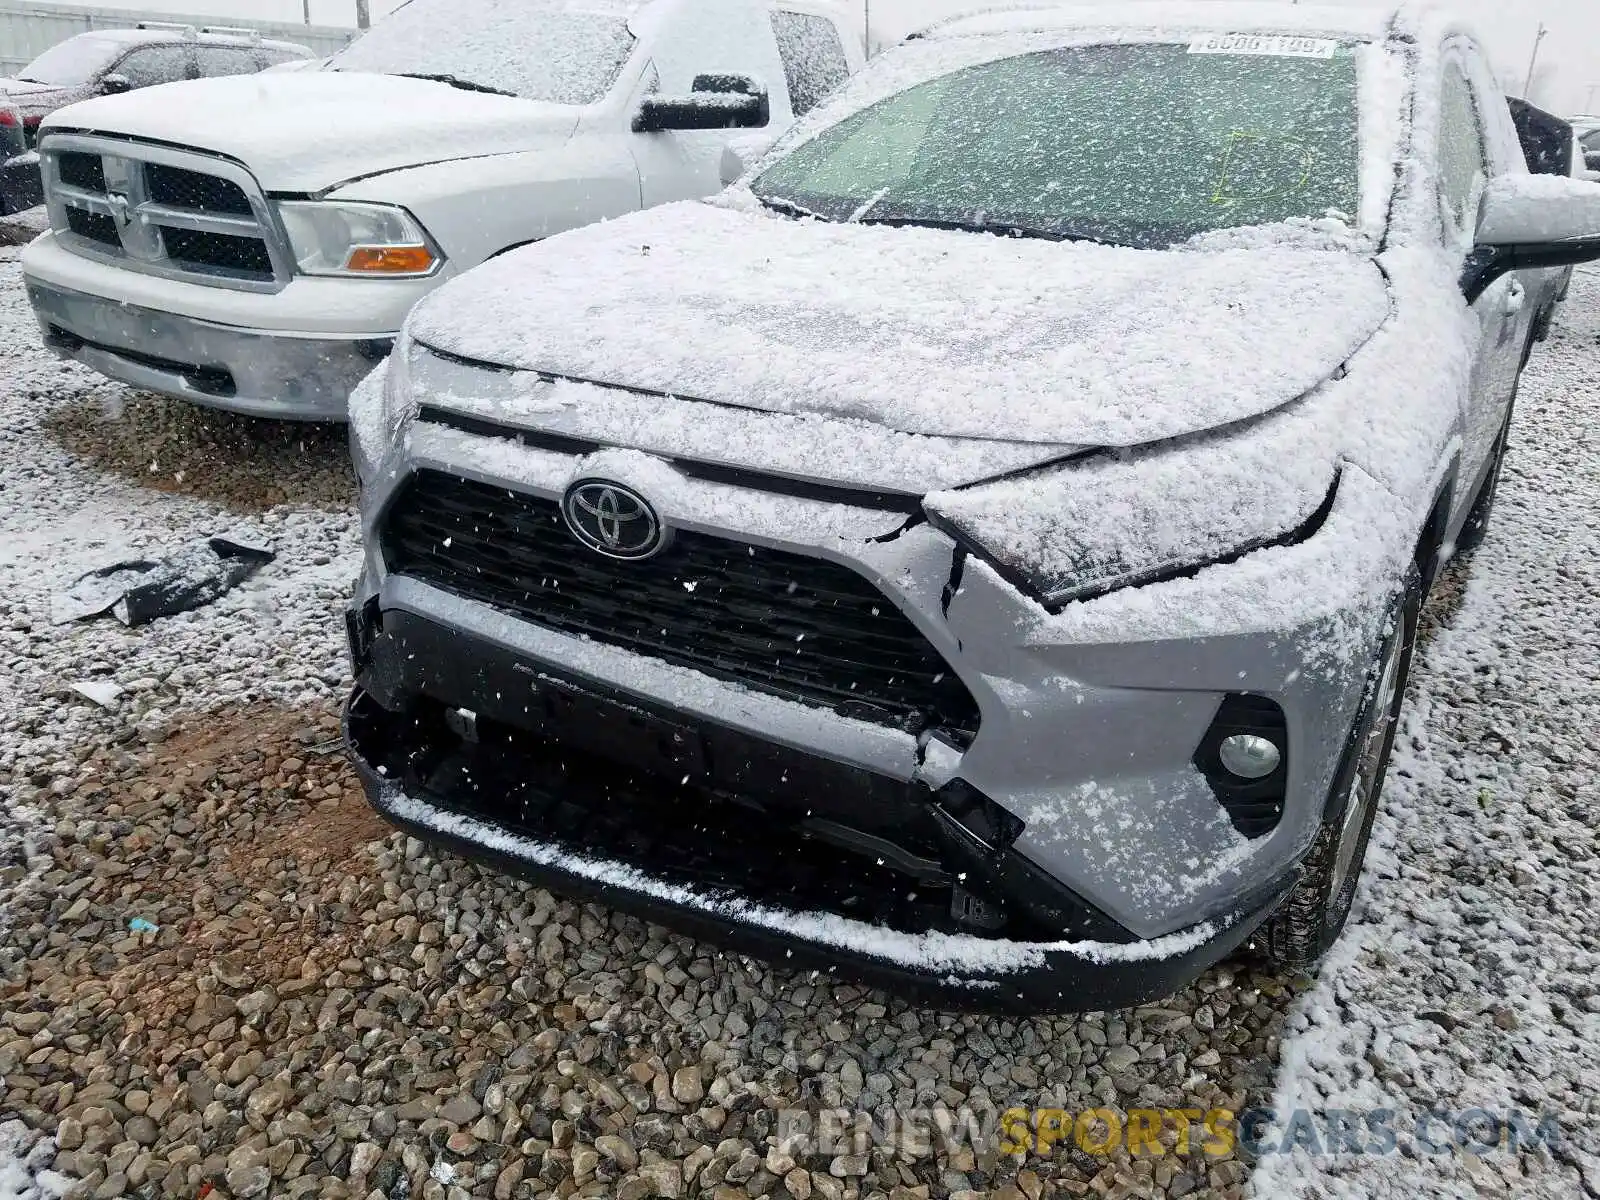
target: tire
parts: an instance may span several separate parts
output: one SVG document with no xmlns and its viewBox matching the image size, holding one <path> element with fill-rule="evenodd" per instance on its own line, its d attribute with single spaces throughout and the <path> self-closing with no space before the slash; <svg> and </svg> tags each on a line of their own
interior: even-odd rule
<svg viewBox="0 0 1600 1200">
<path fill-rule="evenodd" d="M 1496 442 L 1489 471 L 1456 540 L 1455 552 L 1459 556 L 1469 556 L 1480 547 L 1488 532 L 1509 443 L 1511 420 L 1509 412 L 1506 422 Z"/>
<path fill-rule="evenodd" d="M 1308 969 L 1322 959 L 1339 938 L 1350 916 L 1393 748 L 1409 676 L 1424 593 L 1421 569 L 1414 568 L 1403 597 L 1397 603 L 1393 628 L 1381 647 L 1351 746 L 1352 761 L 1345 772 L 1337 804 L 1330 800 L 1327 818 L 1303 866 L 1305 874 L 1296 889 L 1258 933 L 1258 944 L 1267 961 L 1281 971 Z"/>
</svg>

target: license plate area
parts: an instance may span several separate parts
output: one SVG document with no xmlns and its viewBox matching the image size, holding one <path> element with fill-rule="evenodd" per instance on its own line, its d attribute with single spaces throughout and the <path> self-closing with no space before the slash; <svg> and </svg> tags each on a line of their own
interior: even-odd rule
<svg viewBox="0 0 1600 1200">
<path fill-rule="evenodd" d="M 523 725 L 529 732 L 679 785 L 696 785 L 709 781 L 708 762 L 704 738 L 698 730 L 618 700 L 588 692 L 573 683 L 539 675 L 529 682 L 533 701 Z"/>
</svg>

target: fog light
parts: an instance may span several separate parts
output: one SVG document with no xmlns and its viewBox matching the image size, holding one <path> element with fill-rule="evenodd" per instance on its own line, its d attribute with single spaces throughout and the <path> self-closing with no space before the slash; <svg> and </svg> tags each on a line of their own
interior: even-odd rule
<svg viewBox="0 0 1600 1200">
<path fill-rule="evenodd" d="M 1267 778 L 1277 770 L 1282 760 L 1282 753 L 1276 744 L 1267 738 L 1256 735 L 1241 734 L 1226 738 L 1219 747 L 1219 758 L 1225 769 L 1238 778 L 1254 781 Z"/>
</svg>

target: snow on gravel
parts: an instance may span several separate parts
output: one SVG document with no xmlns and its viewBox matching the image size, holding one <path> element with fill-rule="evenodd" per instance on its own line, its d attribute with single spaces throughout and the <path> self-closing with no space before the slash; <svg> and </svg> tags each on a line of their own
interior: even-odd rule
<svg viewBox="0 0 1600 1200">
<path fill-rule="evenodd" d="M 174 714 L 263 699 L 295 703 L 336 696 L 347 685 L 340 609 L 359 567 L 359 532 L 349 508 L 330 511 L 286 504 L 242 511 L 203 498 L 209 492 L 232 499 L 244 490 L 271 495 L 279 481 L 243 479 L 261 468 L 246 456 L 212 462 L 213 479 L 187 479 L 188 496 L 123 481 L 116 471 L 87 469 L 55 433 L 64 398 L 90 396 L 103 408 L 106 427 L 141 403 L 128 390 L 43 354 L 21 283 L 16 249 L 0 250 L 0 371 L 7 413 L 0 434 L 0 897 L 43 862 L 33 841 L 39 814 L 16 798 L 22 787 L 52 785 L 66 792 L 78 783 L 76 745 L 128 741 L 136 731 L 155 732 Z M 207 609 L 132 632 L 109 618 L 65 628 L 50 625 L 51 597 L 87 570 L 134 555 L 160 557 L 204 536 L 243 528 L 274 543 L 279 559 L 241 588 Z M 0 1126 L 0 1198 L 33 1198 L 14 1161 L 19 1142 Z M 74 690 L 76 684 L 104 693 L 109 681 L 124 693 L 109 712 Z M 105 457 L 113 460 L 125 447 L 114 432 L 100 438 Z M 79 440 L 85 431 L 74 425 L 64 440 Z"/>
<path fill-rule="evenodd" d="M 112 429 L 134 400 L 129 390 L 41 353 L 13 249 L 0 252 L 0 376 L 4 378 L 7 419 L 0 431 L 0 692 L 0 776 L 52 773 L 67 758 L 59 750 L 89 737 L 115 737 L 131 724 L 154 730 L 172 713 L 264 699 L 298 702 L 335 695 L 344 688 L 347 673 L 339 613 L 359 568 L 359 528 L 348 506 L 326 511 L 287 503 L 243 512 L 233 503 L 262 465 L 250 461 L 248 441 L 234 458 L 215 456 L 207 469 L 215 478 L 197 480 L 190 465 L 187 496 L 123 481 L 115 471 L 87 470 L 52 431 L 64 396 L 90 396 L 103 407 L 105 428 Z M 87 570 L 133 556 L 162 557 L 198 539 L 228 531 L 245 532 L 273 544 L 278 560 L 216 605 L 133 632 L 108 619 L 64 627 L 51 626 L 51 598 Z M 74 685 L 113 682 L 126 694 L 110 713 L 72 691 Z M 10 812 L 10 788 L 0 784 L 0 812 Z M 275 495 L 275 479 L 254 492 Z M 231 505 L 208 501 L 207 493 L 225 497 Z M 151 476 L 164 469 L 152 458 Z M 26 824 L 26 812 L 9 817 Z M 115 447 L 116 434 L 100 440 Z"/>
<path fill-rule="evenodd" d="M 1592 916 L 1600 899 L 1595 813 L 1600 804 L 1600 654 L 1600 271 L 1580 274 L 1551 341 L 1537 350 L 1523 383 L 1512 448 L 1490 535 L 1472 563 L 1453 566 L 1434 602 L 1445 622 L 1420 655 L 1358 915 L 1315 987 L 1289 1015 L 1275 1108 L 1281 1119 L 1301 1109 L 1321 1126 L 1329 1112 L 1392 1109 L 1402 1149 L 1390 1154 L 1265 1156 L 1253 1179 L 1259 1197 L 1446 1197 L 1472 1194 L 1541 1197 L 1600 1196 L 1600 1155 L 1593 1139 L 1600 1107 L 1592 1081 L 1600 1074 L 1600 936 Z M 1563 1142 L 1551 1153 L 1403 1153 L 1420 1113 L 1474 1110 L 1505 1119 L 1515 1110 L 1535 1129 L 1541 1116 L 1559 1118 Z M 1433 1145 L 1452 1140 L 1451 1121 L 1444 1117 L 1426 1126 Z M 1458 611 L 1447 612 L 1452 593 L 1465 584 Z"/>
</svg>

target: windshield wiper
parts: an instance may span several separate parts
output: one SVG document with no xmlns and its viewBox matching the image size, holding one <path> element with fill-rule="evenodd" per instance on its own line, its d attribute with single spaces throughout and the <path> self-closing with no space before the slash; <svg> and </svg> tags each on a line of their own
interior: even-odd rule
<svg viewBox="0 0 1600 1200">
<path fill-rule="evenodd" d="M 823 221 L 831 221 L 832 219 L 822 214 L 809 209 L 793 201 L 780 197 L 756 194 L 757 201 L 768 209 L 789 215 L 804 218 L 810 218 Z"/>
<path fill-rule="evenodd" d="M 869 216 L 861 219 L 859 223 L 897 227 L 914 227 L 967 232 L 986 233 L 1002 236 L 1064 242 L 1087 242 L 1113 246 L 1126 244 L 1096 235 L 1072 230 L 1056 230 L 1002 221 L 992 222 L 930 217 L 898 216 Z"/>
<path fill-rule="evenodd" d="M 516 97 L 515 92 L 463 79 L 451 74 L 439 73 L 417 73 L 399 72 L 395 75 L 401 77 L 443 83 L 459 90 L 480 93 Z"/>
</svg>

